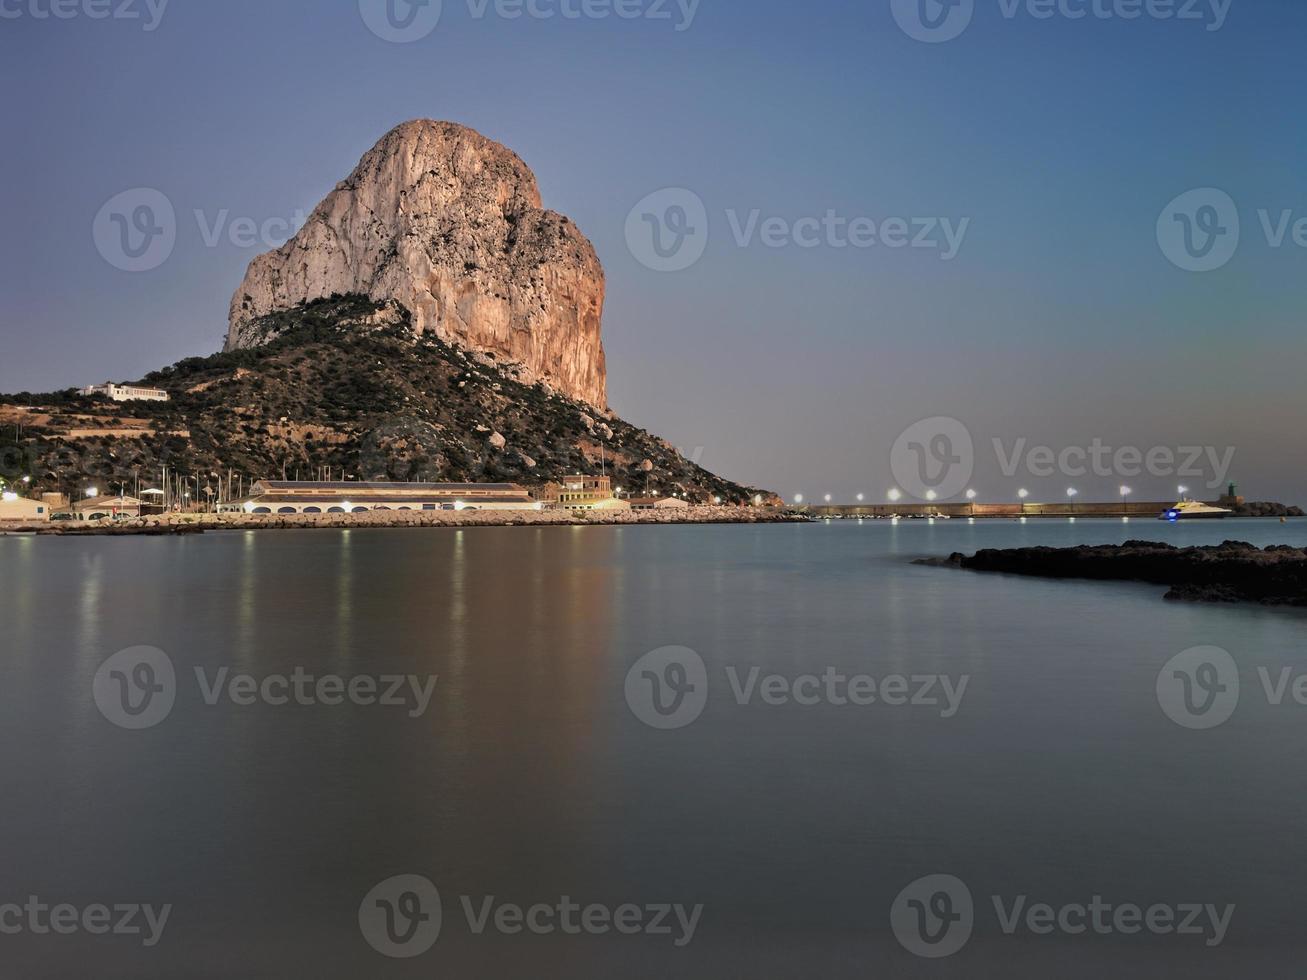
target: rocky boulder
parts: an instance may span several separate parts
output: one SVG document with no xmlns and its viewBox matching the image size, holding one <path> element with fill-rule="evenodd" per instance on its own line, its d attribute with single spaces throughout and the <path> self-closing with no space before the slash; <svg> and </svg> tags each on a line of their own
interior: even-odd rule
<svg viewBox="0 0 1307 980">
<path fill-rule="evenodd" d="M 358 167 L 319 204 L 298 234 L 281 248 L 256 257 L 231 302 L 227 351 L 267 343 L 266 315 L 320 298 L 357 293 L 379 302 L 396 301 L 411 313 L 413 328 L 494 356 L 501 364 L 519 365 L 525 382 L 538 381 L 601 410 L 606 409 L 606 364 L 600 335 L 606 283 L 593 246 L 567 217 L 543 209 L 534 174 L 515 153 L 468 128 L 447 122 L 416 120 L 395 128 L 364 156 Z"/>
</svg>

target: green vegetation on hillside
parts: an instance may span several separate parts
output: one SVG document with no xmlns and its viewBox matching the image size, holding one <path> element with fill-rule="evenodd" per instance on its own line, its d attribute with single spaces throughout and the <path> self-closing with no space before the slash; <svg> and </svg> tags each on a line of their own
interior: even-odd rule
<svg viewBox="0 0 1307 980">
<path fill-rule="evenodd" d="M 260 326 L 271 339 L 265 346 L 189 359 L 142 378 L 141 384 L 168 389 L 172 401 L 117 403 L 67 392 L 0 397 L 0 475 L 31 475 L 37 489 L 76 493 L 84 486 L 157 481 L 164 466 L 205 486 L 234 472 L 245 479 L 342 477 L 364 480 L 511 481 L 533 486 L 575 472 L 598 473 L 603 464 L 617 485 L 634 492 L 677 493 L 701 501 L 746 502 L 760 492 L 713 476 L 650 433 L 534 384 L 519 382 L 512 368 L 494 365 L 493 359 L 428 337 L 414 338 L 404 309 L 355 297 L 334 297 L 267 317 Z"/>
</svg>

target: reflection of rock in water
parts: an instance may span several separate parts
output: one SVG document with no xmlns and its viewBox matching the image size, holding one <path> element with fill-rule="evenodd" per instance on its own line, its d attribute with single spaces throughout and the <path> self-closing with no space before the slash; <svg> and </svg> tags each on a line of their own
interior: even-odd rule
<svg viewBox="0 0 1307 980">
<path fill-rule="evenodd" d="M 438 481 L 440 472 L 448 463 L 440 454 L 440 432 L 434 425 L 413 417 L 401 416 L 379 424 L 365 437 L 360 448 L 360 468 L 365 480 L 424 481 Z"/>
</svg>

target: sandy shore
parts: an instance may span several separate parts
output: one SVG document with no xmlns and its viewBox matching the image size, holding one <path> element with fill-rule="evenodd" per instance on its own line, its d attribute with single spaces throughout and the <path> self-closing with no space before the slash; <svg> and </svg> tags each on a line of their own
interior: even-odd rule
<svg viewBox="0 0 1307 980">
<path fill-rule="evenodd" d="M 630 525 L 787 523 L 802 520 L 771 509 L 697 507 L 679 511 L 594 511 L 578 515 L 556 511 L 432 511 L 375 511 L 351 514 L 256 515 L 248 514 L 173 514 L 115 521 L 53 523 L 24 528 L 10 527 L 3 531 L 59 535 L 179 534 L 226 530 L 264 530 L 334 528 L 414 528 L 540 526 L 626 526 Z"/>
</svg>

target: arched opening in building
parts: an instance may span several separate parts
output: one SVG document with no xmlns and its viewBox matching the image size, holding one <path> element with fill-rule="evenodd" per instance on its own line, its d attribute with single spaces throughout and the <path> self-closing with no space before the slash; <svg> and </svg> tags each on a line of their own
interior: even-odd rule
<svg viewBox="0 0 1307 980">
<path fill-rule="evenodd" d="M 272 513 L 271 508 L 267 507 L 257 507 L 251 512 L 255 514 L 267 515 Z"/>
<path fill-rule="evenodd" d="M 304 507 L 303 513 L 308 514 L 321 514 L 322 512 L 320 508 L 312 506 Z"/>
<path fill-rule="evenodd" d="M 341 514 L 345 513 L 344 508 L 340 507 L 331 507 L 328 511 L 329 514 Z"/>
<path fill-rule="evenodd" d="M 281 514 L 293 514 L 297 513 L 296 508 L 288 506 L 279 508 L 278 513 Z"/>
<path fill-rule="evenodd" d="M 368 511 L 367 507 L 358 506 L 353 508 L 353 513 L 363 513 Z"/>
</svg>

